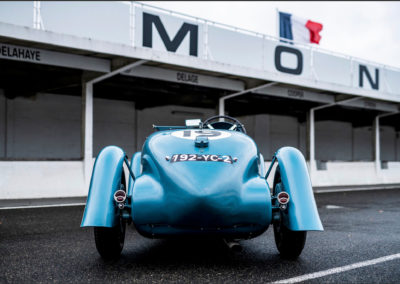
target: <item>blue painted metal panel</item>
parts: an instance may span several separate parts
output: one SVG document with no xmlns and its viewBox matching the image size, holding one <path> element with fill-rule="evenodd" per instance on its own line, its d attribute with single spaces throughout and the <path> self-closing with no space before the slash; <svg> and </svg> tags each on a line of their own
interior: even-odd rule
<svg viewBox="0 0 400 284">
<path fill-rule="evenodd" d="M 82 227 L 94 226 L 99 227 L 114 227 L 117 223 L 117 218 L 119 214 L 118 209 L 113 198 L 114 192 L 119 189 L 123 167 L 123 165 L 125 154 L 123 150 L 115 146 L 108 146 L 101 151 L 96 160 L 93 171 L 86 205 L 81 226 Z"/>
<path fill-rule="evenodd" d="M 260 175 L 257 147 L 251 138 L 239 132 L 226 131 L 218 130 L 230 133 L 229 137 L 215 140 L 210 139 L 208 147 L 204 148 L 195 147 L 195 141 L 170 135 L 176 131 L 163 131 L 154 133 L 146 140 L 142 153 L 142 175 L 137 178 L 133 188 L 132 197 L 132 213 L 134 224 L 141 233 L 145 235 L 158 236 L 207 233 L 256 235 L 266 230 L 271 222 L 272 209 L 269 189 L 264 177 Z M 232 163 L 198 161 L 172 162 L 165 157 L 171 157 L 175 154 L 228 155 L 237 158 L 237 162 Z"/>
<path fill-rule="evenodd" d="M 137 178 L 141 175 L 141 152 L 136 152 L 132 157 L 130 167 L 136 179 Z M 132 195 L 134 182 L 132 177 L 129 174 L 129 180 L 127 194 L 130 198 Z"/>
<path fill-rule="evenodd" d="M 319 216 L 314 197 L 310 178 L 308 172 L 306 163 L 304 158 L 300 151 L 292 147 L 283 147 L 277 151 L 276 157 L 277 157 L 280 169 L 281 177 L 284 188 L 290 195 L 290 200 L 288 206 L 288 214 L 283 216 L 288 219 L 285 219 L 285 222 L 290 230 L 297 231 L 322 231 L 323 227 Z"/>
</svg>

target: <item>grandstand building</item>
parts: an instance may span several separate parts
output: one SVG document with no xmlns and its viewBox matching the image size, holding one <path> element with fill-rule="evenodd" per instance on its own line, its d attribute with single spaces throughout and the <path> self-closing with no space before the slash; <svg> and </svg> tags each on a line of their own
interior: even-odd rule
<svg viewBox="0 0 400 284">
<path fill-rule="evenodd" d="M 400 69 L 394 68 L 352 57 L 334 53 L 312 46 L 283 42 L 273 37 L 137 3 L 123 2 L 0 2 L 0 199 L 20 199 L 86 196 L 95 157 L 103 147 L 112 144 L 122 147 L 129 156 L 140 150 L 147 136 L 153 132 L 152 124 L 183 125 L 186 119 L 207 117 L 218 114 L 227 114 L 241 120 L 245 125 L 249 135 L 256 141 L 268 167 L 275 150 L 283 146 L 299 147 L 307 159 L 314 189 L 322 190 L 340 186 L 361 187 L 387 187 L 400 185 Z"/>
</svg>

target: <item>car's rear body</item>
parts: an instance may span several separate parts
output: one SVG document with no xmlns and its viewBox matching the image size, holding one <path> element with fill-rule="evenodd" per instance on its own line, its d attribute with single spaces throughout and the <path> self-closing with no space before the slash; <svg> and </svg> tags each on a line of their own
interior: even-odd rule
<svg viewBox="0 0 400 284">
<path fill-rule="evenodd" d="M 191 235 L 202 236 L 217 236 L 237 238 L 247 238 L 259 235 L 266 230 L 271 222 L 272 215 L 271 200 L 271 194 L 265 179 L 260 171 L 260 158 L 254 141 L 246 135 L 239 132 L 223 130 L 202 131 L 198 130 L 172 130 L 156 132 L 146 140 L 141 155 L 142 170 L 131 189 L 132 205 L 131 216 L 138 231 L 145 236 L 154 237 L 183 236 Z M 203 144 L 195 145 L 198 140 L 208 141 L 207 145 Z"/>
</svg>

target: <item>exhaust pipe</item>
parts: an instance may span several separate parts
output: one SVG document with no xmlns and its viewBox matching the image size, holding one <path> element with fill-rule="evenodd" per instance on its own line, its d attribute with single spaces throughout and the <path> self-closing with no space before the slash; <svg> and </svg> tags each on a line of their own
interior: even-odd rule
<svg viewBox="0 0 400 284">
<path fill-rule="evenodd" d="M 287 208 L 287 205 L 289 201 L 290 197 L 288 193 L 284 191 L 281 192 L 277 194 L 277 200 L 281 209 L 284 210 Z"/>
<path fill-rule="evenodd" d="M 126 192 L 123 190 L 117 190 L 114 194 L 114 199 L 118 205 L 119 209 L 121 209 L 121 210 L 125 207 L 124 203 L 126 199 Z"/>
<path fill-rule="evenodd" d="M 224 240 L 224 242 L 231 251 L 236 252 L 240 252 L 242 251 L 242 247 L 238 242 L 224 239 L 223 242 Z"/>
</svg>

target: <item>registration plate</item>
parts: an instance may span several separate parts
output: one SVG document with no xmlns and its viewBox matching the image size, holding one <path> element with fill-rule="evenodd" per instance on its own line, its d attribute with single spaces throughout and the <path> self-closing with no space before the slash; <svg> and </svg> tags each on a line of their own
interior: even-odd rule
<svg viewBox="0 0 400 284">
<path fill-rule="evenodd" d="M 194 161 L 201 162 L 199 161 L 208 162 L 223 162 L 233 164 L 231 163 L 235 162 L 230 155 L 222 155 L 202 154 L 175 154 L 171 157 L 170 161 L 171 163 L 176 162 Z"/>
</svg>

